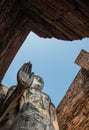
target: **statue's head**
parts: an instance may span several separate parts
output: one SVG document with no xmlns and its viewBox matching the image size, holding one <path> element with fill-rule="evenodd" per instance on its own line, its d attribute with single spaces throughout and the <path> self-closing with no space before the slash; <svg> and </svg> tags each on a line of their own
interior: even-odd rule
<svg viewBox="0 0 89 130">
<path fill-rule="evenodd" d="M 43 79 L 39 76 L 38 75 L 34 75 L 33 84 L 32 82 L 31 88 L 34 88 L 39 90 L 40 91 L 43 89 L 44 83 Z"/>
</svg>

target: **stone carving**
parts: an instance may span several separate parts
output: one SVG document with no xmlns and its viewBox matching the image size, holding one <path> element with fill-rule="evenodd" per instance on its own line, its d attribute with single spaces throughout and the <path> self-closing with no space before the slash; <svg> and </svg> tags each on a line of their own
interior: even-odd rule
<svg viewBox="0 0 89 130">
<path fill-rule="evenodd" d="M 59 130 L 58 127 L 56 116 L 56 111 L 54 106 L 51 101 L 50 97 L 46 94 L 42 92 L 43 86 L 44 86 L 44 82 L 42 78 L 39 76 L 35 75 L 32 73 L 31 72 L 31 64 L 29 63 L 25 64 L 24 64 L 18 72 L 17 77 L 18 85 L 16 86 L 12 86 L 7 93 L 7 94 L 3 103 L 4 107 L 6 106 L 10 109 L 5 109 L 5 114 L 4 115 L 2 119 L 6 119 L 3 126 L 0 127 L 1 130 L 38 130 Z M 13 105 L 11 100 L 13 97 L 17 99 L 15 101 L 13 98 Z M 7 105 L 8 100 L 11 105 Z M 21 91 L 24 89 L 26 91 Z M 2 114 L 4 111 L 2 111 L 1 116 Z M 16 98 L 15 96 L 16 94 Z M 8 116 L 7 114 L 8 112 Z"/>
<path fill-rule="evenodd" d="M 89 130 L 89 53 L 83 50 L 82 50 L 76 60 L 75 63 L 81 67 L 81 68 L 73 81 L 65 95 L 63 99 L 57 108 L 57 113 L 59 128 L 61 130 Z"/>
<path fill-rule="evenodd" d="M 31 85 L 33 81 L 33 75 L 34 75 L 31 71 L 32 66 L 31 63 L 27 63 L 23 65 L 18 72 L 17 77 L 18 84 L 16 86 L 12 86 L 8 91 L 6 95 L 4 100 L 3 101 L 1 106 L 0 107 L 0 130 L 9 130 L 13 123 L 16 118 L 19 111 L 19 102 L 20 98 L 23 94 L 25 90 L 26 89 L 31 86 Z"/>
<path fill-rule="evenodd" d="M 17 124 L 15 130 L 58 130 L 57 126 L 56 114 L 54 105 L 51 102 L 51 101 L 50 97 L 46 94 L 42 92 L 42 90 L 44 83 L 43 79 L 40 76 L 34 75 L 34 79 L 32 84 L 31 87 L 26 90 L 24 94 L 20 103 L 21 103 L 20 106 L 21 110 L 18 115 L 17 120 Z M 56 123 L 54 123 L 55 121 Z"/>
</svg>

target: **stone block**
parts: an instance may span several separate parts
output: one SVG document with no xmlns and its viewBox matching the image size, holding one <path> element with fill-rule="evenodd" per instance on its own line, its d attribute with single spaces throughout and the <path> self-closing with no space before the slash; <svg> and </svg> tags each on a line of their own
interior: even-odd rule
<svg viewBox="0 0 89 130">
<path fill-rule="evenodd" d="M 79 55 L 75 61 L 75 63 L 82 67 L 83 68 L 87 70 L 89 70 L 89 53 L 84 50 L 82 50 Z"/>
</svg>

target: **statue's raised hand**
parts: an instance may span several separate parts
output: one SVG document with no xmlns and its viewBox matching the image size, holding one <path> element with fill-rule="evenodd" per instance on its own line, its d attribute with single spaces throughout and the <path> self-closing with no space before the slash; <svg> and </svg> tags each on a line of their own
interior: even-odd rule
<svg viewBox="0 0 89 130">
<path fill-rule="evenodd" d="M 25 63 L 20 69 L 18 72 L 17 77 L 18 84 L 23 85 L 21 86 L 25 86 L 25 88 L 26 88 L 30 87 L 33 81 L 34 75 L 35 74 L 31 72 L 32 68 L 32 64 L 30 63 Z"/>
<path fill-rule="evenodd" d="M 34 74 L 31 72 L 32 66 L 32 64 L 31 63 L 27 63 L 23 65 L 20 69 L 17 74 L 17 79 L 18 83 L 16 87 L 15 87 L 13 91 L 12 89 L 14 88 L 11 88 L 12 92 L 10 91 L 9 90 L 10 94 L 8 98 L 7 98 L 3 104 L 0 109 L 0 122 L 2 125 L 2 121 L 3 122 L 10 118 L 11 114 L 15 111 L 16 106 L 18 106 L 18 101 L 23 94 L 26 88 L 30 87 L 32 83 L 34 78 Z"/>
</svg>

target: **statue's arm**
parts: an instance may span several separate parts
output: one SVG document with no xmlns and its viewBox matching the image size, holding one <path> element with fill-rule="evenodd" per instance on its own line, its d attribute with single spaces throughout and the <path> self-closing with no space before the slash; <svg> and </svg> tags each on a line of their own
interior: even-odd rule
<svg viewBox="0 0 89 130">
<path fill-rule="evenodd" d="M 5 118 L 6 120 L 7 114 L 9 119 L 11 111 L 13 111 L 13 110 L 17 105 L 17 103 L 20 98 L 23 94 L 25 90 L 26 89 L 31 86 L 31 85 L 33 81 L 34 75 L 31 71 L 32 65 L 30 63 L 26 63 L 28 64 L 25 64 L 21 67 L 19 71 L 18 70 L 17 79 L 18 83 L 16 87 L 11 94 L 8 96 L 9 93 L 9 90 L 7 95 L 8 97 L 5 101 L 1 107 L 0 110 L 0 122 L 2 122 Z"/>
</svg>

